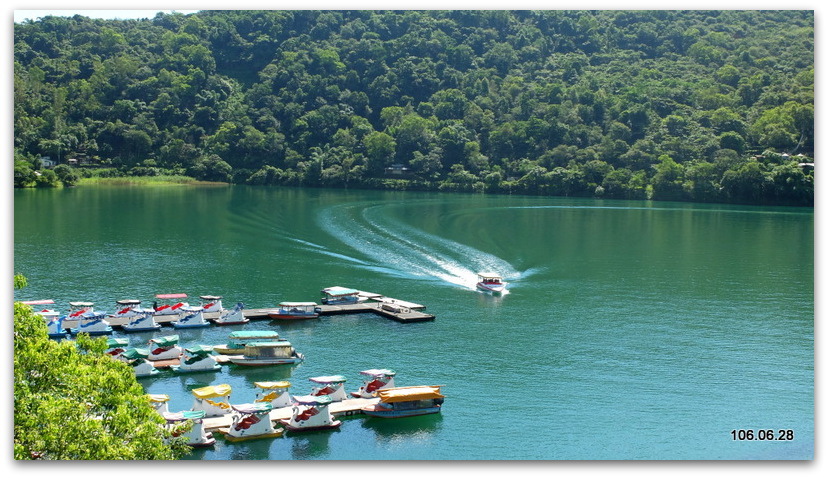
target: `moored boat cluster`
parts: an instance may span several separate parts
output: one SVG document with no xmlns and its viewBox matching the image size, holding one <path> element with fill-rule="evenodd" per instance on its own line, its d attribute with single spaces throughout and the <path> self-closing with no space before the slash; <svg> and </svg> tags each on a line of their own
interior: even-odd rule
<svg viewBox="0 0 828 478">
<path fill-rule="evenodd" d="M 169 412 L 169 396 L 164 394 L 149 394 L 148 398 L 156 410 L 166 421 L 171 430 L 178 430 L 181 423 L 190 420 L 193 426 L 186 432 L 187 444 L 196 447 L 212 446 L 216 442 L 213 432 L 218 432 L 229 442 L 284 436 L 286 431 L 292 433 L 339 428 L 341 422 L 335 416 L 363 414 L 374 417 L 395 418 L 440 413 L 444 397 L 439 386 L 395 387 L 395 372 L 387 369 L 371 369 L 360 372 L 363 377 L 363 385 L 348 398 L 344 385 L 347 379 L 341 375 L 311 377 L 312 389 L 307 395 L 291 395 L 287 392 L 291 386 L 290 381 L 253 382 L 257 388 L 256 399 L 251 403 L 232 404 L 230 400 L 232 389 L 228 383 L 193 389 L 194 402 L 191 409 L 177 412 Z M 331 410 L 336 403 L 337 409 Z"/>
</svg>

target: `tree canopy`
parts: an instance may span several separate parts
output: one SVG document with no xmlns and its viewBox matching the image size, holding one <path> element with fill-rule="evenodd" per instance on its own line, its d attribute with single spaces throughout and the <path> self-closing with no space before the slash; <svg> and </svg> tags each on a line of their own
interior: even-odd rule
<svg viewBox="0 0 828 478">
<path fill-rule="evenodd" d="M 148 20 L 97 20 L 78 15 L 68 18 L 51 16 L 14 26 L 15 185 L 21 187 L 78 181 L 64 171 L 46 177 L 35 162 L 44 155 L 63 163 L 78 157 L 99 170 L 83 169 L 77 174 L 186 174 L 201 179 L 251 184 L 428 189 L 633 198 L 813 205 L 813 168 L 814 134 L 814 16 L 812 11 L 273 11 L 203 11 L 193 14 L 161 13 Z"/>
<path fill-rule="evenodd" d="M 49 338 L 42 316 L 34 313 L 30 306 L 15 301 L 14 306 L 14 459 L 19 460 L 41 459 L 56 460 L 111 460 L 116 459 L 139 460 L 178 459 L 190 450 L 181 438 L 173 439 L 164 427 L 165 420 L 153 409 L 130 367 L 105 355 L 106 339 L 92 339 L 86 334 L 79 334 L 77 340 L 58 342 Z M 26 287 L 25 277 L 16 273 L 14 280 L 15 288 Z"/>
</svg>

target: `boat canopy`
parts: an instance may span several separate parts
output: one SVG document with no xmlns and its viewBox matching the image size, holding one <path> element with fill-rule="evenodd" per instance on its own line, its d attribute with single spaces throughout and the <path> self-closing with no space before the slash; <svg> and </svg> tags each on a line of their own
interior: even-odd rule
<svg viewBox="0 0 828 478">
<path fill-rule="evenodd" d="M 326 376 L 312 377 L 308 379 L 314 382 L 323 384 L 328 383 L 342 383 L 346 381 L 346 377 L 339 375 L 333 375 L 331 376 Z"/>
<path fill-rule="evenodd" d="M 314 396 L 308 395 L 304 396 L 293 396 L 293 401 L 298 404 L 303 405 L 320 406 L 324 406 L 328 405 L 334 401 L 329 395 Z"/>
<path fill-rule="evenodd" d="M 174 293 L 170 294 L 157 294 L 155 297 L 159 299 L 173 299 L 186 298 L 188 294 L 182 293 Z"/>
<path fill-rule="evenodd" d="M 251 357 L 260 357 L 267 358 L 271 357 L 278 358 L 287 358 L 292 356 L 293 348 L 289 341 L 281 341 L 277 342 L 258 342 L 246 343 L 243 355 Z"/>
<path fill-rule="evenodd" d="M 277 381 L 275 382 L 254 382 L 254 385 L 260 388 L 269 390 L 276 389 L 289 388 L 292 384 L 288 381 Z"/>
<path fill-rule="evenodd" d="M 192 420 L 204 418 L 207 412 L 203 410 L 192 411 L 194 410 L 187 410 L 173 413 L 169 412 L 165 412 L 163 415 L 164 419 L 169 422 L 175 422 L 187 420 Z"/>
<path fill-rule="evenodd" d="M 498 274 L 490 272 L 482 272 L 477 275 L 482 279 L 497 280 L 501 280 L 502 278 L 503 277 Z"/>
<path fill-rule="evenodd" d="M 397 372 L 387 369 L 370 369 L 359 372 L 363 375 L 376 377 L 377 376 L 395 376 Z"/>
<path fill-rule="evenodd" d="M 133 348 L 129 348 L 121 354 L 125 359 L 132 360 L 142 358 L 147 358 L 149 355 L 149 350 L 145 349 Z"/>
<path fill-rule="evenodd" d="M 281 307 L 287 308 L 294 307 L 314 307 L 318 305 L 316 302 L 282 302 L 278 305 Z"/>
<path fill-rule="evenodd" d="M 379 390 L 378 394 L 381 402 L 389 403 L 440 398 L 445 397 L 440 392 L 440 386 L 415 386 L 411 387 L 401 387 Z"/>
<path fill-rule="evenodd" d="M 262 340 L 273 339 L 277 339 L 279 336 L 278 332 L 273 331 L 259 330 L 257 331 L 251 330 L 249 331 L 235 331 L 229 334 L 229 338 L 232 340 L 248 340 L 253 339 Z"/>
<path fill-rule="evenodd" d="M 92 302 L 69 302 L 70 306 L 77 307 L 91 307 L 95 304 Z"/>
<path fill-rule="evenodd" d="M 332 287 L 323 289 L 322 292 L 331 297 L 337 297 L 354 295 L 358 295 L 359 291 L 355 289 L 342 287 L 338 286 Z"/>
<path fill-rule="evenodd" d="M 254 414 L 270 412 L 272 409 L 272 404 L 268 402 L 257 402 L 253 403 L 249 403 L 232 405 L 231 406 L 234 410 L 244 414 Z"/>
<path fill-rule="evenodd" d="M 192 347 L 186 348 L 185 351 L 191 355 L 196 355 L 200 356 L 209 355 L 213 351 L 213 347 L 208 345 L 197 345 Z"/>
<path fill-rule="evenodd" d="M 203 295 L 199 297 L 204 300 L 219 300 L 223 298 L 222 296 L 210 295 Z"/>
<path fill-rule="evenodd" d="M 148 394 L 147 397 L 149 398 L 150 402 L 157 403 L 164 403 L 170 400 L 170 399 L 169 395 L 165 394 Z"/>
<path fill-rule="evenodd" d="M 44 300 L 40 300 L 24 301 L 21 303 L 28 305 L 37 305 L 54 304 L 54 301 L 50 299 L 46 299 Z"/>
<path fill-rule="evenodd" d="M 141 303 L 141 301 L 136 299 L 126 299 L 124 300 L 120 300 L 116 301 L 117 304 L 124 305 L 137 305 Z"/>
<path fill-rule="evenodd" d="M 167 336 L 159 337 L 151 339 L 150 338 L 150 342 L 162 347 L 169 347 L 177 345 L 179 339 L 179 335 L 171 335 Z"/>
<path fill-rule="evenodd" d="M 196 398 L 202 399 L 206 399 L 227 396 L 231 393 L 232 390 L 230 384 L 219 384 L 221 385 L 210 386 L 194 389 L 192 391 Z"/>
</svg>

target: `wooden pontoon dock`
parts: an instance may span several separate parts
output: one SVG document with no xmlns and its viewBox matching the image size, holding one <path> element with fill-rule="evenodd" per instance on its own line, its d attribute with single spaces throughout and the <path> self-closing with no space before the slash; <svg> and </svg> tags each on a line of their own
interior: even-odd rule
<svg viewBox="0 0 828 478">
<path fill-rule="evenodd" d="M 321 316 L 367 313 L 371 313 L 391 319 L 401 323 L 409 323 L 435 320 L 435 316 L 424 312 L 425 306 L 420 304 L 398 299 L 391 298 L 375 293 L 359 291 L 359 296 L 365 300 L 359 303 L 330 305 L 322 304 L 317 307 Z M 268 308 L 244 309 L 242 314 L 247 318 L 253 320 L 271 320 L 268 314 L 273 311 L 278 310 L 278 306 Z M 163 326 L 170 326 L 179 319 L 178 315 L 164 315 L 153 317 L 156 323 Z M 106 318 L 107 322 L 114 328 L 119 328 L 130 321 L 130 318 Z M 219 312 L 203 313 L 206 320 L 213 321 L 219 317 Z M 77 320 L 64 320 L 64 327 L 69 328 L 77 327 Z"/>
</svg>

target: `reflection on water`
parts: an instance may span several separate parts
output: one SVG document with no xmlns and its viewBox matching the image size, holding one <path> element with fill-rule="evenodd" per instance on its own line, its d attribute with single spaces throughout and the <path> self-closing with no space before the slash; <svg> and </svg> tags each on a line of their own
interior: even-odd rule
<svg viewBox="0 0 828 478">
<path fill-rule="evenodd" d="M 413 441 L 414 442 L 431 440 L 440 429 L 443 421 L 442 411 L 441 413 L 409 417 L 395 418 L 368 417 L 361 422 L 362 428 L 373 432 L 377 441 L 383 442 L 394 443 L 398 441 L 404 441 L 408 442 Z"/>
</svg>

